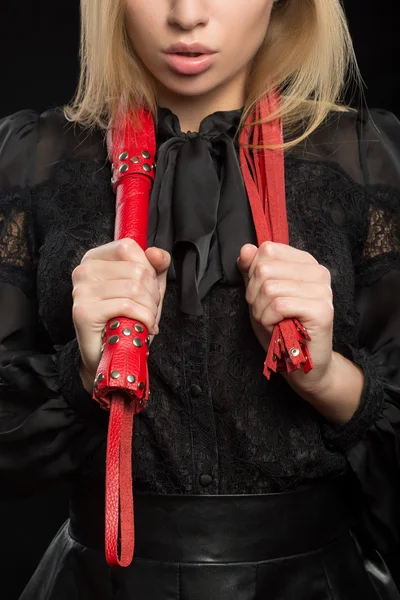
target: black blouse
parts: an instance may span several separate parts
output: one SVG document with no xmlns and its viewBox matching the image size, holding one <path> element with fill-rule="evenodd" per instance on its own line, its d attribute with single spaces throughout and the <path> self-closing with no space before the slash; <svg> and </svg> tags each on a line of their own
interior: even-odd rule
<svg viewBox="0 0 400 600">
<path fill-rule="evenodd" d="M 242 282 L 232 263 L 242 242 L 252 235 L 251 221 L 229 234 L 220 213 L 236 205 L 241 216 L 250 214 L 237 165 L 229 122 L 235 115 L 217 114 L 206 119 L 207 136 L 185 135 L 176 130 L 161 141 L 162 119 L 158 137 L 160 159 L 152 202 L 149 235 L 174 251 L 175 269 L 168 283 L 160 327 L 150 351 L 151 402 L 136 420 L 133 455 L 135 489 L 143 492 L 191 494 L 263 493 L 297 488 L 349 468 L 365 493 L 360 498 L 360 512 L 379 546 L 385 550 L 400 539 L 400 247 L 399 236 L 400 162 L 399 158 L 400 124 L 391 114 L 376 111 L 367 117 L 351 113 L 335 114 L 304 143 L 286 154 L 286 183 L 290 244 L 310 252 L 331 271 L 335 306 L 334 349 L 355 361 L 364 369 L 365 382 L 360 409 L 345 426 L 333 426 L 293 392 L 279 374 L 268 381 L 262 376 L 264 353 L 252 331 Z M 59 477 L 103 479 L 107 417 L 82 386 L 79 376 L 79 352 L 72 321 L 71 272 L 88 249 L 113 240 L 115 209 L 103 137 L 98 131 L 91 135 L 65 122 L 60 111 L 50 111 L 42 115 L 26 110 L 0 121 L 0 475 L 17 486 L 32 486 Z M 186 197 L 182 156 L 198 151 L 209 162 L 214 214 L 206 243 L 195 246 L 200 229 L 190 230 L 195 196 Z M 195 255 L 198 267 L 194 280 L 192 267 L 179 268 Z M 172 219 L 169 227 L 157 220 L 157 209 Z M 194 308 L 182 305 L 192 296 L 187 290 L 198 293 Z M 178 154 L 161 156 L 167 146 Z M 230 186 L 231 205 L 227 204 L 226 186 Z M 202 283 L 214 272 L 209 284 Z M 188 224 L 183 237 L 178 234 Z"/>
</svg>

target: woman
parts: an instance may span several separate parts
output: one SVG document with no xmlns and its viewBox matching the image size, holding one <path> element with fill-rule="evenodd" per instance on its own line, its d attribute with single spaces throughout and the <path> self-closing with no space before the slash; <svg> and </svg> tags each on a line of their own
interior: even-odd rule
<svg viewBox="0 0 400 600">
<path fill-rule="evenodd" d="M 82 75 L 76 99 L 64 112 L 55 110 L 39 115 L 26 110 L 2 121 L 1 268 L 1 420 L 0 451 L 2 474 L 15 486 L 32 486 L 65 476 L 71 480 L 71 518 L 59 532 L 22 595 L 23 600 L 125 599 L 353 599 L 400 598 L 380 554 L 390 554 L 399 542 L 400 333 L 399 328 L 400 253 L 398 227 L 400 172 L 391 138 L 399 133 L 397 119 L 381 111 L 365 117 L 337 106 L 347 67 L 352 63 L 351 44 L 339 1 L 252 0 L 207 0 L 100 0 L 82 0 Z M 136 551 L 131 567 L 111 570 L 104 560 L 104 470 L 108 415 L 92 399 L 105 323 L 117 315 L 142 321 L 153 337 L 149 359 L 151 398 L 136 420 L 133 441 L 133 474 L 135 491 Z M 122 105 L 133 110 L 142 105 L 153 111 L 157 130 L 157 169 L 150 205 L 147 251 L 131 240 L 114 241 L 115 203 L 104 135 Z M 274 122 L 283 116 L 285 140 L 285 179 L 290 245 L 257 242 L 238 141 L 252 110 L 279 90 Z M 274 325 L 294 317 L 307 329 L 312 370 L 263 376 L 263 365 Z"/>
</svg>

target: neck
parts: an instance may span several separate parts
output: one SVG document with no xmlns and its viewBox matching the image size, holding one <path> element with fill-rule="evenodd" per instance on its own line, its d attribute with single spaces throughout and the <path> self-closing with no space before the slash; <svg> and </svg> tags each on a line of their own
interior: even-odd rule
<svg viewBox="0 0 400 600">
<path fill-rule="evenodd" d="M 170 109 L 178 118 L 180 122 L 181 130 L 184 132 L 190 131 L 197 132 L 203 119 L 214 112 L 223 111 L 236 110 L 242 108 L 245 98 L 245 83 L 243 80 L 242 85 L 231 86 L 230 89 L 216 89 L 204 95 L 186 95 L 176 94 L 166 89 L 157 89 L 157 100 L 159 105 Z"/>
</svg>

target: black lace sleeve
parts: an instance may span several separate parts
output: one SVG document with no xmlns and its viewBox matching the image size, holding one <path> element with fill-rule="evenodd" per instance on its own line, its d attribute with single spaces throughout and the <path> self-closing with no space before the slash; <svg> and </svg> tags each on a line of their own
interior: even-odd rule
<svg viewBox="0 0 400 600">
<path fill-rule="evenodd" d="M 365 383 L 360 408 L 349 423 L 341 427 L 326 426 L 325 435 L 329 443 L 340 447 L 345 453 L 363 494 L 364 503 L 363 524 L 377 548 L 385 552 L 393 550 L 400 542 L 400 186 L 398 186 L 400 169 L 400 146 L 396 142 L 400 137 L 400 123 L 389 113 L 377 114 L 376 122 L 366 126 L 374 129 L 374 145 L 361 144 L 360 160 L 365 178 L 365 206 L 366 236 L 355 265 L 356 273 L 356 300 L 359 318 L 359 346 L 351 349 L 353 360 L 364 369 Z M 389 185 L 384 185 L 385 176 Z M 379 144 L 379 134 L 382 138 Z"/>
<path fill-rule="evenodd" d="M 35 286 L 38 250 L 36 246 L 34 220 L 29 183 L 34 176 L 37 162 L 37 146 L 40 135 L 40 116 L 28 111 L 24 111 L 0 122 L 0 363 L 0 474 L 17 485 L 30 486 L 40 481 L 72 473 L 104 435 L 97 420 L 88 418 L 97 407 L 83 387 L 79 375 L 79 349 L 75 338 L 62 347 L 53 347 L 37 314 Z"/>
</svg>

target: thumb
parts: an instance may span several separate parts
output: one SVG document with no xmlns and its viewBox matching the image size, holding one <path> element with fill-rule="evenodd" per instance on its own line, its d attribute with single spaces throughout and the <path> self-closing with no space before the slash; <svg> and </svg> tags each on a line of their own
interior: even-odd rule
<svg viewBox="0 0 400 600">
<path fill-rule="evenodd" d="M 245 281 L 247 281 L 247 276 L 252 263 L 257 253 L 258 249 L 255 245 L 251 244 L 246 244 L 241 248 L 239 257 L 237 260 L 237 264 L 239 269 L 244 277 Z"/>
<path fill-rule="evenodd" d="M 147 258 L 153 267 L 156 271 L 158 276 L 166 273 L 170 265 L 171 259 L 170 254 L 166 251 L 160 248 L 154 247 L 149 247 L 145 252 Z"/>
</svg>

